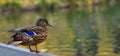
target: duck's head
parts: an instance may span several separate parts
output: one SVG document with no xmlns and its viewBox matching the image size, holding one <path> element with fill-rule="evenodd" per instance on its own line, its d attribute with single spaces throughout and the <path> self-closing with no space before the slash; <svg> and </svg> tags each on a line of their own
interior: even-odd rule
<svg viewBox="0 0 120 56">
<path fill-rule="evenodd" d="M 48 26 L 55 27 L 48 23 L 48 22 L 46 18 L 42 18 L 38 19 L 38 21 L 36 22 L 36 26 Z"/>
</svg>

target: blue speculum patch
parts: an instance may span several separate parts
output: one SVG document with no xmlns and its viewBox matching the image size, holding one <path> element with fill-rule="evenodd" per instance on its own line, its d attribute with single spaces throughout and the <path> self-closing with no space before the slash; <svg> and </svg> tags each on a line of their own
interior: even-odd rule
<svg viewBox="0 0 120 56">
<path fill-rule="evenodd" d="M 31 31 L 26 31 L 25 33 L 29 35 L 35 35 L 35 33 Z"/>
</svg>

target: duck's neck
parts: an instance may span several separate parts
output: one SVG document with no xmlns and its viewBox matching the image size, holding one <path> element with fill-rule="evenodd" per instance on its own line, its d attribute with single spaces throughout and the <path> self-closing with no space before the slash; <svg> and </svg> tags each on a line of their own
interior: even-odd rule
<svg viewBox="0 0 120 56">
<path fill-rule="evenodd" d="M 43 23 L 38 22 L 37 21 L 36 26 L 40 27 L 44 27 L 42 28 L 47 29 L 46 25 Z"/>
<path fill-rule="evenodd" d="M 37 27 L 41 27 L 45 29 L 46 31 L 47 29 L 47 27 L 42 25 L 43 26 L 39 26 Z"/>
</svg>

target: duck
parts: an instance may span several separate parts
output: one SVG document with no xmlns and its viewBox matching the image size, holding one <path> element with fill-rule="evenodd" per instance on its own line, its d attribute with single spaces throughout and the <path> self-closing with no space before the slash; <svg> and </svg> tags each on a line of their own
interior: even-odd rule
<svg viewBox="0 0 120 56">
<path fill-rule="evenodd" d="M 39 18 L 36 23 L 35 26 L 30 26 L 22 28 L 14 29 L 7 31 L 10 32 L 14 33 L 14 35 L 12 35 L 12 39 L 6 44 L 11 45 L 21 45 L 28 46 L 29 47 L 29 51 L 32 52 L 39 53 L 40 51 L 39 52 L 37 46 L 40 42 L 41 43 L 46 40 L 48 35 L 48 31 L 47 26 L 54 27 L 53 25 L 49 24 L 46 18 Z M 32 50 L 31 46 L 34 46 L 35 48 L 35 50 Z"/>
</svg>

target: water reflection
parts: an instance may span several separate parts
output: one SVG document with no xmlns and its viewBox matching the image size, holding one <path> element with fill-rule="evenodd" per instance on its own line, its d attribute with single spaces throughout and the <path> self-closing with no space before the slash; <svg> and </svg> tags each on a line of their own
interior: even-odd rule
<svg viewBox="0 0 120 56">
<path fill-rule="evenodd" d="M 47 41 L 46 41 L 39 45 L 39 49 L 48 49 L 47 53 L 53 53 L 62 56 L 106 56 L 116 56 L 116 54 L 112 51 L 120 49 L 118 48 L 119 49 L 114 48 L 114 46 L 119 47 L 119 34 L 118 30 L 114 30 L 119 26 L 119 20 L 120 11 L 118 11 L 119 8 L 115 7 L 108 9 L 107 10 L 105 6 L 105 8 L 101 6 L 96 6 L 98 7 L 90 7 L 88 11 L 88 7 L 87 7 L 77 10 L 72 9 L 65 12 L 60 11 L 52 13 L 42 12 L 30 12 L 18 13 L 14 13 L 2 14 L 0 16 L 0 28 L 1 34 L 0 32 L 1 39 L 0 37 L 0 42 L 6 43 L 9 40 L 12 33 L 8 33 L 7 30 L 13 29 L 16 28 L 20 28 L 31 25 L 35 25 L 34 24 L 38 18 L 42 17 L 46 17 L 50 22 L 50 23 L 55 25 L 55 29 L 49 28 L 50 31 L 49 34 Z M 112 33 L 115 32 L 117 33 Z M 114 51 L 117 52 L 119 51 Z M 114 11 L 115 10 L 117 11 Z M 115 43 L 117 44 L 114 44 Z"/>
</svg>

